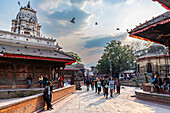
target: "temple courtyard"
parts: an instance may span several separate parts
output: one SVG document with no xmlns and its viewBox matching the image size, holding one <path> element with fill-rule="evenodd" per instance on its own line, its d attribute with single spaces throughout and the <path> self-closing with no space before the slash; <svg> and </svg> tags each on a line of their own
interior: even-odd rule
<svg viewBox="0 0 170 113">
<path fill-rule="evenodd" d="M 170 113 L 170 106 L 156 103 L 145 101 L 140 100 L 135 98 L 135 92 L 136 90 L 140 90 L 140 88 L 132 87 L 125 87 L 121 88 L 121 94 L 119 95 L 118 96 L 115 92 L 112 98 L 109 96 L 108 100 L 104 98 L 103 93 L 99 94 L 97 94 L 93 91 L 86 91 L 86 87 L 84 86 L 83 85 L 83 90 L 79 91 L 76 91 L 75 93 L 59 102 L 53 105 L 53 109 L 49 111 L 42 111 L 42 113 Z"/>
</svg>

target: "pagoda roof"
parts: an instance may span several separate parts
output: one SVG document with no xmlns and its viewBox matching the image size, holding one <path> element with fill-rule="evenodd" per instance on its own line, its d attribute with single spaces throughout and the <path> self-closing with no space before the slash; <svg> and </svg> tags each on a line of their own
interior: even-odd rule
<svg viewBox="0 0 170 113">
<path fill-rule="evenodd" d="M 61 51 L 55 50 L 41 49 L 28 47 L 26 46 L 24 47 L 20 46 L 8 45 L 4 44 L 0 44 L 0 57 L 15 58 L 25 59 L 40 60 L 50 61 L 65 62 L 65 65 L 70 64 L 76 61 L 76 58 L 73 56 L 69 55 L 66 53 Z"/>
<path fill-rule="evenodd" d="M 141 24 L 129 32 L 127 33 L 131 34 L 128 36 L 136 38 L 143 40 L 150 41 L 165 45 L 166 46 L 170 46 L 170 31 L 169 33 L 170 29 L 170 11 L 169 11 L 165 13 L 156 17 L 157 18 L 152 18 L 151 20 L 144 22 L 146 23 Z"/>
<path fill-rule="evenodd" d="M 156 1 L 162 5 L 162 6 L 168 10 L 170 10 L 170 0 L 153 0 L 151 1 Z"/>
</svg>

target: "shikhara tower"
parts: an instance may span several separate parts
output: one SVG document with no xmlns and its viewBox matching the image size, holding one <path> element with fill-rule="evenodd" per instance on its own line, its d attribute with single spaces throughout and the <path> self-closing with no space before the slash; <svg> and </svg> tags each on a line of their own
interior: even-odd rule
<svg viewBox="0 0 170 113">
<path fill-rule="evenodd" d="M 16 17 L 16 19 L 13 19 L 12 22 L 11 32 L 17 33 L 20 34 L 28 35 L 31 36 L 29 35 L 33 36 L 40 37 L 40 31 L 41 27 L 38 22 L 36 14 L 36 11 L 31 8 L 30 6 L 30 2 L 28 2 L 28 5 L 20 8 L 20 10 Z"/>
</svg>

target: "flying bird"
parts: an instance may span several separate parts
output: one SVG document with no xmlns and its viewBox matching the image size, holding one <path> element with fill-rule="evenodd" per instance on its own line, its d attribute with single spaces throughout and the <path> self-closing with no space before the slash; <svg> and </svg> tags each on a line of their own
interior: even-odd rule
<svg viewBox="0 0 170 113">
<path fill-rule="evenodd" d="M 74 16 L 73 19 L 69 22 L 75 23 L 75 20 L 74 22 L 75 18 Z"/>
<path fill-rule="evenodd" d="M 95 25 L 98 25 L 97 21 L 96 23 L 95 21 Z"/>
<path fill-rule="evenodd" d="M 118 27 L 116 30 L 120 30 Z"/>
<path fill-rule="evenodd" d="M 20 1 L 18 1 L 18 5 L 20 6 Z"/>
</svg>

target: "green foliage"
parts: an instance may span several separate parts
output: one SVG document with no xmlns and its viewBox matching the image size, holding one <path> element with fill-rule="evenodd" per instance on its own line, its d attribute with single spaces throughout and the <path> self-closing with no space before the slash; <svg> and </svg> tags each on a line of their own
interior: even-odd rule
<svg viewBox="0 0 170 113">
<path fill-rule="evenodd" d="M 104 50 L 104 52 L 102 58 L 98 61 L 97 68 L 99 69 L 99 73 L 104 74 L 109 74 L 110 72 L 110 63 L 111 61 L 112 68 L 112 72 L 115 76 L 116 75 L 120 72 L 124 70 L 126 70 L 131 69 L 131 68 L 133 64 L 133 62 L 135 58 L 133 54 L 133 51 L 129 45 L 122 45 L 121 42 L 116 43 L 116 42 L 117 41 L 113 40 L 109 43 L 107 43 L 107 45 Z"/>
<path fill-rule="evenodd" d="M 82 61 L 78 54 L 77 54 L 73 52 L 67 52 L 67 53 L 76 57 L 77 58 L 76 63 L 78 63 L 82 62 Z"/>
</svg>

